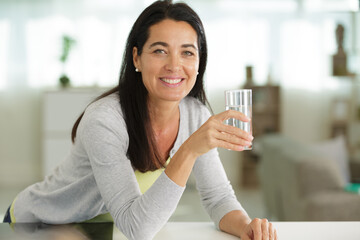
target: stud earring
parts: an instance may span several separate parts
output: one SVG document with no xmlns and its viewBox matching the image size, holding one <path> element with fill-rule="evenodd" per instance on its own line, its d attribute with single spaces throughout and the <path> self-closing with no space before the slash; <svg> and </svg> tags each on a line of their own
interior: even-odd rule
<svg viewBox="0 0 360 240">
<path fill-rule="evenodd" d="M 197 76 L 199 73 L 200 72 L 197 72 Z"/>
<path fill-rule="evenodd" d="M 136 70 L 134 71 L 139 72 L 139 69 L 137 68 L 134 69 Z"/>
</svg>

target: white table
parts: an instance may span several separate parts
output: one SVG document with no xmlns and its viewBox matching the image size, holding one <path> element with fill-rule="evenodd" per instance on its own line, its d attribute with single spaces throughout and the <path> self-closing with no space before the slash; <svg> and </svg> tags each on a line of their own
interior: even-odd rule
<svg viewBox="0 0 360 240">
<path fill-rule="evenodd" d="M 278 232 L 278 236 L 280 240 L 356 240 L 360 240 L 360 222 L 273 222 Z M 238 238 L 216 230 L 213 223 L 207 222 L 169 222 L 164 227 L 155 237 L 154 240 L 230 240 L 238 239 Z M 121 240 L 126 239 L 122 233 L 114 226 L 114 231 L 113 240 Z"/>
<path fill-rule="evenodd" d="M 279 239 L 284 240 L 290 239 L 293 240 L 341 240 L 360 240 L 360 222 L 273 222 L 278 232 Z"/>
<path fill-rule="evenodd" d="M 43 240 L 66 239 L 83 239 L 84 234 L 91 240 L 126 240 L 126 237 L 111 223 L 88 223 L 64 225 L 48 225 L 39 223 L 29 224 L 16 224 L 12 227 L 8 224 L 4 223 L 0 223 L 0 239 L 15 240 Z M 360 222 L 273 222 L 278 232 L 279 240 L 360 240 Z M 213 223 L 207 222 L 168 222 L 160 232 L 155 236 L 154 240 L 234 240 L 238 238 L 216 230 Z"/>
</svg>

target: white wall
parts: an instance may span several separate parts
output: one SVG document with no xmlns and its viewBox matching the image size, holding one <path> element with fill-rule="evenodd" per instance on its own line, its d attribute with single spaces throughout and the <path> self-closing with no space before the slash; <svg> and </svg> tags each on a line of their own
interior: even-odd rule
<svg viewBox="0 0 360 240">
<path fill-rule="evenodd" d="M 21 89 L 17 89 L 16 94 L 5 92 L 0 92 L 0 167 L 0 187 L 15 187 L 24 186 L 39 179 L 41 168 L 41 148 L 40 141 L 41 137 L 40 128 L 41 127 L 39 92 L 34 92 L 24 91 Z"/>
</svg>

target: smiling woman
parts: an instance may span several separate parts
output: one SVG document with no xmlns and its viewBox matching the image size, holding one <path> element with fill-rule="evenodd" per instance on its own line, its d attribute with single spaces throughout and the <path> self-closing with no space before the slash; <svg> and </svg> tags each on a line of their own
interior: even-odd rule
<svg viewBox="0 0 360 240">
<path fill-rule="evenodd" d="M 253 137 L 243 130 L 223 124 L 226 119 L 235 118 L 241 121 L 251 121 L 246 116 L 239 112 L 231 110 L 212 116 L 205 105 L 207 103 L 203 81 L 207 58 L 207 45 L 202 22 L 196 13 L 186 4 L 167 1 L 156 1 L 142 12 L 131 29 L 127 42 L 118 86 L 103 94 L 88 106 L 74 125 L 72 135 L 73 145 L 69 155 L 45 180 L 30 186 L 18 194 L 9 209 L 5 221 L 10 222 L 43 222 L 53 224 L 85 221 L 104 213 L 110 213 L 117 227 L 130 239 L 152 239 L 168 220 L 174 211 L 182 195 L 191 172 L 193 172 L 203 205 L 217 227 L 221 230 L 245 239 L 277 239 L 275 228 L 265 219 L 255 219 L 251 220 L 236 198 L 223 168 L 217 151 L 218 147 L 239 151 L 252 144 Z"/>
<path fill-rule="evenodd" d="M 199 57 L 196 31 L 187 22 L 176 21 L 168 19 L 154 25 L 150 27 L 150 33 L 149 38 L 145 44 L 141 54 L 135 46 L 133 50 L 134 62 L 135 67 L 141 72 L 143 82 L 149 94 L 149 103 L 155 105 L 157 101 L 165 100 L 179 103 L 191 90 L 195 83 L 197 75 L 199 62 Z"/>
</svg>

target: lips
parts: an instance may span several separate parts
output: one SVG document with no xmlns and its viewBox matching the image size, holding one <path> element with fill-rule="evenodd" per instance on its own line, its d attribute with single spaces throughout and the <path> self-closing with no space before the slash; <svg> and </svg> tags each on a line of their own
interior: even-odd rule
<svg viewBox="0 0 360 240">
<path fill-rule="evenodd" d="M 180 83 L 183 79 L 184 78 L 160 78 L 160 80 L 166 83 L 171 84 L 176 84 Z"/>
</svg>

